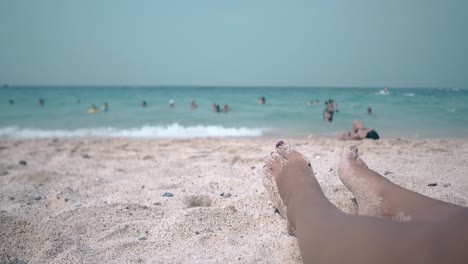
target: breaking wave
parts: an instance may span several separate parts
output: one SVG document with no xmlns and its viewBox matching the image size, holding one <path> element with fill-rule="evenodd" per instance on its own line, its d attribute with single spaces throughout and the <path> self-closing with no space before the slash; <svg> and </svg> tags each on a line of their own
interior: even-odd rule
<svg viewBox="0 0 468 264">
<path fill-rule="evenodd" d="M 258 128 L 230 127 L 226 127 L 214 125 L 203 126 L 201 125 L 184 127 L 176 123 L 165 126 L 144 126 L 137 128 L 130 128 L 124 129 L 108 127 L 109 128 L 88 128 L 72 130 L 51 130 L 11 127 L 0 128 L 0 137 L 7 138 L 48 138 L 57 137 L 62 138 L 85 137 L 117 137 L 140 138 L 192 138 L 215 137 L 258 137 L 263 135 L 263 129 Z"/>
</svg>

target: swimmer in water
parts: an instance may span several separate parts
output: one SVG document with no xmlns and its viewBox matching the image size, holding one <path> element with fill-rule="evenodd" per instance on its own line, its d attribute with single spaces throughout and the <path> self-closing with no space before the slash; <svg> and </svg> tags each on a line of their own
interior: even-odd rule
<svg viewBox="0 0 468 264">
<path fill-rule="evenodd" d="M 323 112 L 323 117 L 325 122 L 332 122 L 333 120 L 333 115 L 335 111 L 334 105 L 334 101 L 333 99 L 329 99 L 329 100 L 325 102 L 326 107 Z"/>
<path fill-rule="evenodd" d="M 266 102 L 266 101 L 265 97 L 260 97 L 258 100 L 258 104 L 265 104 Z"/>
<path fill-rule="evenodd" d="M 172 108 L 174 107 L 174 102 L 175 104 L 174 100 L 170 99 L 172 100 L 169 100 L 169 107 Z"/>
<path fill-rule="evenodd" d="M 212 105 L 212 110 L 216 112 L 220 112 L 220 106 L 218 104 L 214 103 Z"/>
<path fill-rule="evenodd" d="M 314 101 L 310 101 L 308 102 L 308 106 L 312 106 L 317 105 L 319 104 L 319 100 L 317 99 Z"/>
<path fill-rule="evenodd" d="M 147 103 L 144 99 L 141 104 L 142 108 L 146 108 L 147 107 Z"/>
<path fill-rule="evenodd" d="M 88 114 L 97 114 L 99 110 L 98 109 L 95 104 L 92 104 L 90 108 L 88 110 Z"/>
</svg>

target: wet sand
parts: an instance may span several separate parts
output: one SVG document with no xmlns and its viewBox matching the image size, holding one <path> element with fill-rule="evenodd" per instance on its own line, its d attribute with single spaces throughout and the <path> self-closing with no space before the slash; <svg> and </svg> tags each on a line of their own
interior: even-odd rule
<svg viewBox="0 0 468 264">
<path fill-rule="evenodd" d="M 295 238 L 288 235 L 285 221 L 275 211 L 262 184 L 261 170 L 264 158 L 274 149 L 275 140 L 266 139 L 208 139 L 170 140 L 78 138 L 74 139 L 0 140 L 0 262 L 33 263 L 302 263 Z M 354 142 L 359 146 L 361 155 L 369 166 L 399 185 L 431 197 L 468 207 L 468 140 L 450 140 L 442 139 L 420 140 L 393 139 L 387 140 Z M 337 170 L 341 149 L 350 142 L 310 137 L 308 138 L 287 140 L 308 156 L 325 193 L 330 200 L 343 211 L 354 214 L 357 210 L 353 196 L 339 180 Z"/>
</svg>

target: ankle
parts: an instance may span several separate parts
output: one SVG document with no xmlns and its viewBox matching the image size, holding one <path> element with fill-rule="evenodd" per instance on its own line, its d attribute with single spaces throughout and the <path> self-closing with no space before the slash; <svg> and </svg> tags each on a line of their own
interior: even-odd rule
<svg viewBox="0 0 468 264">
<path fill-rule="evenodd" d="M 293 212 L 297 210 L 303 210 L 307 207 L 312 207 L 316 210 L 325 209 L 330 207 L 334 207 L 322 191 L 320 187 L 317 182 L 317 185 L 303 184 L 299 186 L 290 194 L 285 203 L 285 204 L 289 210 L 290 207 Z"/>
<path fill-rule="evenodd" d="M 293 202 L 299 202 L 315 200 L 318 193 L 322 193 L 320 186 L 316 180 L 316 179 L 309 176 L 305 177 L 299 177 L 293 180 L 291 179 L 288 181 L 278 185 L 279 191 L 286 206 L 289 206 Z"/>
<path fill-rule="evenodd" d="M 320 192 L 310 193 L 304 193 L 295 195 L 290 198 L 288 202 L 287 209 L 287 214 L 288 224 L 292 229 L 296 229 L 298 221 L 306 222 L 310 224 L 319 221 L 326 221 L 331 215 L 342 212 L 333 205 L 325 196 L 320 189 Z"/>
</svg>

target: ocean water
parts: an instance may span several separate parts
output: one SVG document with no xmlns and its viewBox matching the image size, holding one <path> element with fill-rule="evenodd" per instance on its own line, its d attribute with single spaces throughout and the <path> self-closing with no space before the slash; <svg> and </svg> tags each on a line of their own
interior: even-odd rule
<svg viewBox="0 0 468 264">
<path fill-rule="evenodd" d="M 468 138 L 468 90 L 460 89 L 416 89 L 390 88 L 388 94 L 383 93 L 382 88 L 328 88 L 254 87 L 80 87 L 19 87 L 5 86 L 0 89 L 0 138 L 76 137 L 85 136 L 171 138 L 216 137 L 302 137 L 311 134 L 326 137 L 335 137 L 341 133 L 351 129 L 353 119 L 360 119 L 366 127 L 373 128 L 384 138 L 406 137 L 411 138 Z M 325 107 L 324 102 L 332 97 L 338 105 L 339 112 L 334 114 L 334 121 L 326 124 L 321 117 Z M 87 114 L 92 103 L 101 108 L 105 101 L 109 104 L 108 112 L 100 111 L 96 114 Z M 230 111 L 226 113 L 217 113 L 212 110 L 212 103 L 229 105 Z M 190 100 L 195 100 L 198 105 L 196 109 L 190 109 Z M 258 105 L 258 97 L 266 97 L 266 104 Z M 373 107 L 373 115 L 367 115 L 367 106 Z M 171 99 L 175 101 L 175 108 L 169 108 L 168 103 Z M 45 103 L 41 108 L 38 104 L 38 98 L 43 98 Z M 309 106 L 308 101 L 320 100 L 317 105 Z M 143 100 L 149 105 L 145 108 L 140 107 Z M 13 100 L 15 104 L 10 104 L 8 100 Z"/>
</svg>

